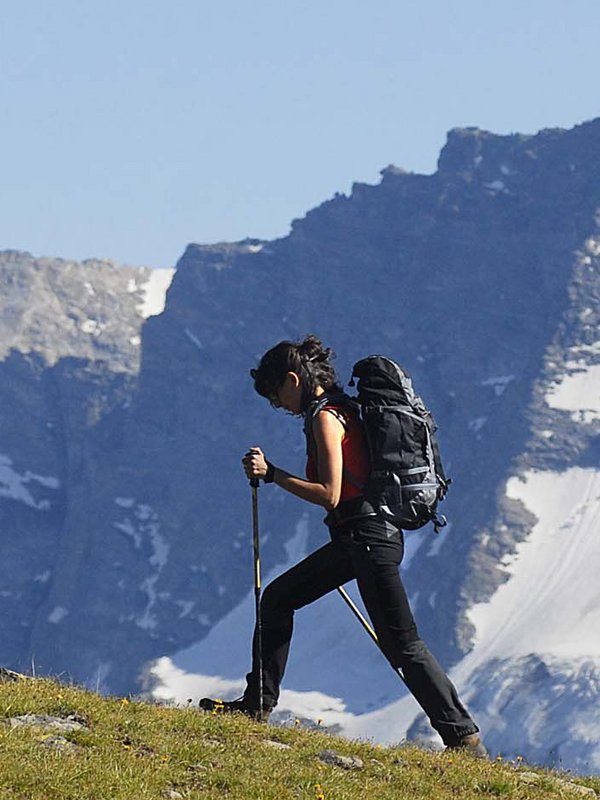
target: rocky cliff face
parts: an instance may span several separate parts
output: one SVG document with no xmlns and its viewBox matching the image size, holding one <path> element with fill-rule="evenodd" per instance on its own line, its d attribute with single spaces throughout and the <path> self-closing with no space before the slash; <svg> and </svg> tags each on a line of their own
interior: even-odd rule
<svg viewBox="0 0 600 800">
<path fill-rule="evenodd" d="M 0 486 L 2 525 L 9 552 L 3 563 L 3 664 L 23 670 L 34 657 L 40 667 L 116 691 L 132 691 L 146 662 L 197 642 L 244 599 L 251 585 L 248 489 L 238 462 L 247 446 L 260 443 L 273 461 L 299 473 L 303 467 L 303 442 L 297 421 L 276 414 L 253 393 L 247 372 L 271 343 L 315 331 L 336 350 L 341 377 L 349 376 L 353 361 L 373 351 L 391 355 L 407 367 L 438 420 L 442 450 L 454 483 L 444 509 L 453 524 L 438 540 L 426 533 L 411 534 L 411 560 L 404 572 L 422 634 L 445 664 L 461 665 L 486 637 L 482 614 L 512 581 L 511 565 L 534 533 L 542 512 L 518 490 L 535 473 L 598 469 L 600 432 L 596 398 L 578 404 L 577 396 L 596 392 L 600 311 L 600 119 L 569 131 L 549 130 L 534 136 L 497 136 L 475 129 L 451 131 L 435 174 L 423 177 L 387 167 L 378 186 L 358 184 L 293 223 L 290 236 L 274 241 L 188 247 L 178 265 L 164 312 L 144 321 L 137 310 L 146 273 L 119 271 L 109 265 L 71 265 L 68 270 L 10 253 L 3 256 L 1 301 L 9 311 L 3 369 Z M 275 490 L 263 490 L 261 507 L 265 568 L 286 560 L 286 547 L 302 520 L 309 548 L 325 539 L 319 515 Z M 485 713 L 484 658 L 472 666 L 471 703 Z M 24 286 L 30 287 L 40 314 L 25 314 Z M 515 676 L 515 661 L 493 674 Z M 597 634 L 587 653 L 600 656 Z M 541 610 L 530 624 L 548 624 Z M 364 707 L 376 702 L 365 687 Z M 556 592 L 572 593 L 572 586 L 556 585 Z"/>
<path fill-rule="evenodd" d="M 161 289 L 173 272 L 124 267 L 104 261 L 71 262 L 57 259 L 35 259 L 29 254 L 10 251 L 0 254 L 0 398 L 0 515 L 6 553 L 2 569 L 2 661 L 41 671 L 71 671 L 68 654 L 54 638 L 57 631 L 71 630 L 74 674 L 83 680 L 103 674 L 101 651 L 86 643 L 89 632 L 99 642 L 93 585 L 111 580 L 89 556 L 93 541 L 98 541 L 102 512 L 98 513 L 95 499 L 106 481 L 104 453 L 113 449 L 115 442 L 102 438 L 103 419 L 117 408 L 127 408 L 134 394 L 140 365 L 142 326 L 146 317 L 161 310 Z M 81 610 L 81 630 L 75 631 L 77 609 Z M 99 637 L 110 638 L 110 628 Z M 85 676 L 76 664 L 84 664 Z"/>
</svg>

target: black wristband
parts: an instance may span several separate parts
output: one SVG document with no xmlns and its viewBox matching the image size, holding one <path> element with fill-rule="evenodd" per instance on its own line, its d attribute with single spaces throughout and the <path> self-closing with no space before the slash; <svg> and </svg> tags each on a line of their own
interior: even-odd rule
<svg viewBox="0 0 600 800">
<path fill-rule="evenodd" d="M 264 483 L 273 483 L 274 481 L 275 466 L 270 462 L 266 460 L 267 467 L 267 471 L 265 475 L 262 479 Z"/>
</svg>

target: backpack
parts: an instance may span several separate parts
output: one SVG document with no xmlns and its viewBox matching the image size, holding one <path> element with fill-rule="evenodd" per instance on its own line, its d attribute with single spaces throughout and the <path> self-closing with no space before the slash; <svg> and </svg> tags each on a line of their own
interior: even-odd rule
<svg viewBox="0 0 600 800">
<path fill-rule="evenodd" d="M 371 471 L 367 485 L 364 489 L 364 498 L 380 513 L 403 529 L 417 529 L 432 521 L 436 533 L 447 524 L 446 518 L 437 514 L 437 503 L 444 499 L 451 480 L 445 475 L 435 435 L 437 428 L 430 412 L 413 389 L 411 377 L 399 364 L 383 356 L 373 355 L 359 361 L 354 365 L 350 385 L 354 387 L 354 379 L 358 377 L 357 398 L 371 457 Z"/>
</svg>

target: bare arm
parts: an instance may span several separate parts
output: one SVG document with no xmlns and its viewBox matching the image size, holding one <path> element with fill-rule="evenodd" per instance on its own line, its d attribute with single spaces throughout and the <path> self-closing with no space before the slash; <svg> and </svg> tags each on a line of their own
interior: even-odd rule
<svg viewBox="0 0 600 800">
<path fill-rule="evenodd" d="M 313 421 L 313 431 L 317 450 L 318 480 L 314 482 L 295 476 L 275 466 L 274 480 L 277 485 L 299 498 L 323 507 L 330 512 L 338 505 L 341 493 L 343 465 L 342 450 L 342 440 L 345 430 L 339 419 L 329 412 L 320 412 Z M 264 455 L 259 448 L 252 448 L 242 461 L 248 478 L 265 476 L 267 467 Z"/>
</svg>

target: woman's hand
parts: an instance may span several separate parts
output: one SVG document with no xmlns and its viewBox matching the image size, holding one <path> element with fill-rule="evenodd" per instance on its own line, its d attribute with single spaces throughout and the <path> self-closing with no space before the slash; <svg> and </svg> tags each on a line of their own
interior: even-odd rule
<svg viewBox="0 0 600 800">
<path fill-rule="evenodd" d="M 262 451 L 259 447 L 252 447 L 244 456 L 242 460 L 243 467 L 247 477 L 250 479 L 257 478 L 264 478 L 267 473 L 268 467 L 266 459 Z"/>
</svg>

